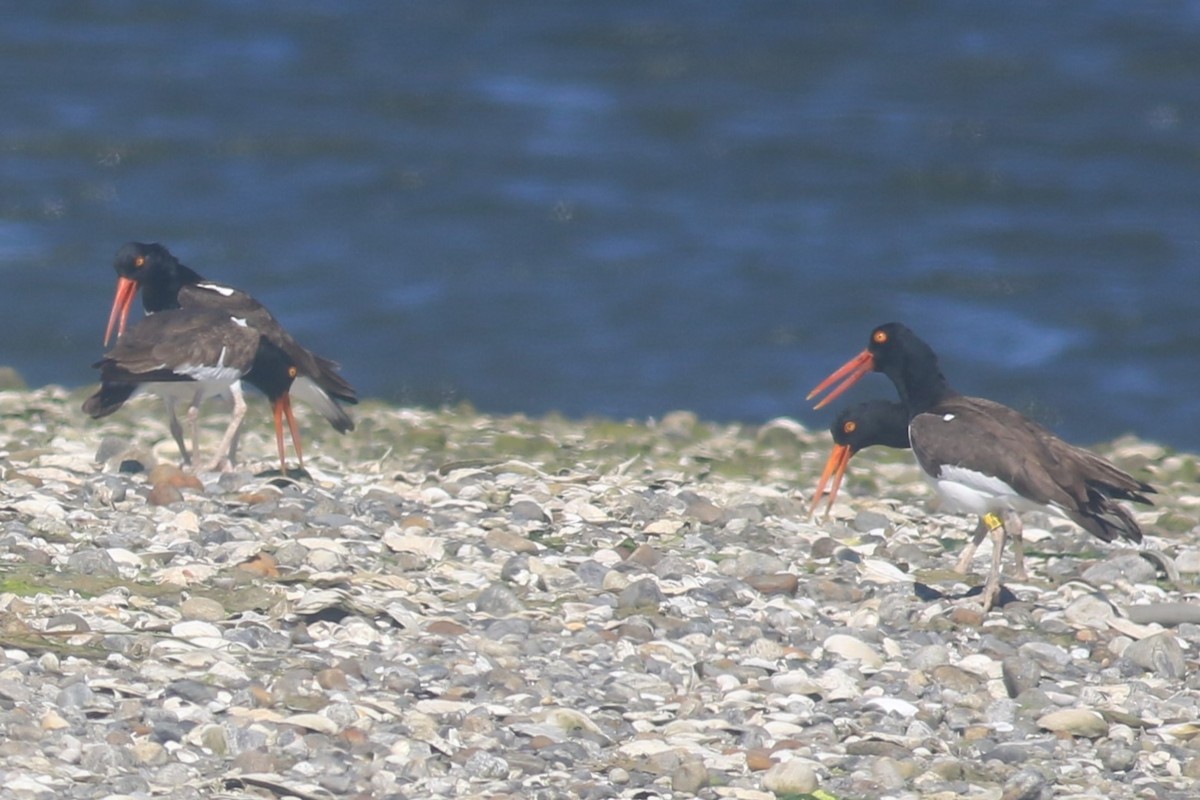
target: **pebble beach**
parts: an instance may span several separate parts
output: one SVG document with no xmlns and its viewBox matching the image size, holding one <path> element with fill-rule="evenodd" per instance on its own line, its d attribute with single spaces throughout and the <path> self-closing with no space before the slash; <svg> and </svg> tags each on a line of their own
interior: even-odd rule
<svg viewBox="0 0 1200 800">
<path fill-rule="evenodd" d="M 342 437 L 301 408 L 306 474 L 281 478 L 266 405 L 252 397 L 236 470 L 224 473 L 182 471 L 158 401 L 142 400 L 99 422 L 79 411 L 86 388 L 0 391 L 0 797 L 39 800 L 86 798 L 637 798 L 1036 800 L 1052 798 L 1193 798 L 1200 795 L 1200 601 L 1200 496 L 1196 456 L 1126 437 L 1094 450 L 1159 489 L 1155 506 L 1132 508 L 1148 537 L 1142 548 L 1103 544 L 1074 526 L 1039 514 L 1024 515 L 1028 580 L 1007 582 L 1008 603 L 985 615 L 968 594 L 987 570 L 988 543 L 965 577 L 952 569 L 974 526 L 974 518 L 939 513 L 910 453 L 876 448 L 855 457 L 832 513 L 811 518 L 809 502 L 830 446 L 829 435 L 784 418 L 759 426 L 707 422 L 687 410 L 644 421 L 486 415 L 465 406 L 430 411 L 366 402 L 352 409 L 358 427 Z M 225 417 L 209 409 L 201 447 L 215 445 Z"/>
</svg>

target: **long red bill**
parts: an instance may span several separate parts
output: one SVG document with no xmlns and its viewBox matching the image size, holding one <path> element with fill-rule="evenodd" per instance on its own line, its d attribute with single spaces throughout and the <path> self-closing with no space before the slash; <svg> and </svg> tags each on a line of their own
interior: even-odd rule
<svg viewBox="0 0 1200 800">
<path fill-rule="evenodd" d="M 303 469 L 301 441 L 290 403 L 290 397 L 289 393 L 284 393 L 274 402 L 274 422 L 276 433 L 278 451 L 281 465 L 281 474 L 287 476 L 283 430 L 283 418 L 285 415 L 287 421 L 292 440 L 293 446 L 296 451 L 300 469 Z"/>
<path fill-rule="evenodd" d="M 114 327 L 116 327 L 118 337 L 124 333 L 133 302 L 140 285 L 136 281 L 119 275 L 115 295 L 109 318 L 103 345 L 108 346 L 113 333 Z"/>
<path fill-rule="evenodd" d="M 819 409 L 838 397 L 865 375 L 874 370 L 874 361 L 870 350 L 864 350 L 830 375 L 809 393 L 806 399 L 810 400 L 833 387 L 828 395 L 813 407 Z M 833 386 L 840 381 L 840 385 Z"/>
<path fill-rule="evenodd" d="M 825 488 L 831 477 L 833 478 L 825 511 L 826 515 L 830 511 L 838 492 L 853 451 L 849 445 L 835 445 L 828 459 L 814 497 L 811 508 L 810 517 L 816 515 L 819 504 L 825 493 Z"/>
</svg>

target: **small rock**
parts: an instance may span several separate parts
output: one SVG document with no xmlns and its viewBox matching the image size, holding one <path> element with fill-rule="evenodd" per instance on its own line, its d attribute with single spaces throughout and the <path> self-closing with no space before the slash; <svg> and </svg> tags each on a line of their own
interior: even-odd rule
<svg viewBox="0 0 1200 800">
<path fill-rule="evenodd" d="M 1010 777 L 1004 784 L 1001 800 L 1038 800 L 1047 794 L 1047 790 L 1051 789 L 1050 780 L 1038 770 L 1031 768 L 1027 768 L 1019 771 Z"/>
<path fill-rule="evenodd" d="M 909 659 L 909 665 L 913 670 L 927 671 L 937 666 L 949 663 L 949 649 L 943 644 L 930 644 L 916 650 Z"/>
<path fill-rule="evenodd" d="M 857 661 L 870 668 L 878 669 L 884 662 L 883 658 L 871 646 L 852 636 L 841 634 L 836 634 L 827 638 L 823 644 L 826 651 L 845 659 Z"/>
<path fill-rule="evenodd" d="M 514 502 L 508 511 L 514 520 L 521 522 L 546 522 L 550 520 L 549 516 L 541 506 L 533 500 L 527 499 L 522 499 Z"/>
<path fill-rule="evenodd" d="M 189 597 L 180 604 L 180 613 L 186 619 L 214 622 L 225 619 L 227 615 L 225 610 L 220 602 L 204 597 Z"/>
<path fill-rule="evenodd" d="M 1097 738 L 1106 734 L 1108 730 L 1108 724 L 1101 715 L 1089 709 L 1081 708 L 1073 708 L 1054 711 L 1044 715 L 1037 720 L 1037 725 L 1042 728 L 1057 733 L 1063 733 L 1090 739 Z"/>
<path fill-rule="evenodd" d="M 799 585 L 798 576 L 791 573 L 784 572 L 767 575 L 753 576 L 746 578 L 746 583 L 763 595 L 784 595 L 791 596 L 795 595 Z"/>
<path fill-rule="evenodd" d="M 778 795 L 799 795 L 810 794 L 818 788 L 818 781 L 815 772 L 811 766 L 800 759 L 793 758 L 770 767 L 764 774 L 761 787 Z"/>
<path fill-rule="evenodd" d="M 168 483 L 156 483 L 151 488 L 147 496 L 147 502 L 153 506 L 168 506 L 183 500 L 182 492 L 176 487 Z"/>
<path fill-rule="evenodd" d="M 1138 755 L 1136 751 L 1124 743 L 1112 741 L 1104 741 L 1097 748 L 1097 754 L 1106 770 L 1117 772 L 1127 772 L 1136 766 Z"/>
<path fill-rule="evenodd" d="M 1149 672 L 1168 679 L 1179 679 L 1185 675 L 1187 666 L 1183 651 L 1174 633 L 1165 631 L 1134 642 L 1127 646 L 1121 656 Z"/>
<path fill-rule="evenodd" d="M 66 566 L 68 571 L 90 576 L 109 577 L 116 577 L 120 574 L 117 562 L 107 550 L 85 549 L 74 553 L 68 557 Z"/>
<path fill-rule="evenodd" d="M 539 550 L 538 545 L 524 536 L 504 529 L 492 529 L 486 535 L 484 541 L 490 548 L 507 552 L 532 554 L 536 554 Z"/>
<path fill-rule="evenodd" d="M 879 529 L 885 529 L 889 527 L 890 522 L 884 514 L 872 511 L 860 511 L 856 516 L 853 522 L 853 526 L 854 530 L 861 533 L 865 533 Z"/>
<path fill-rule="evenodd" d="M 494 617 L 503 617 L 518 613 L 524 610 L 524 604 L 513 591 L 503 584 L 495 583 L 480 592 L 475 604 L 476 612 Z"/>
<path fill-rule="evenodd" d="M 666 599 L 655 579 L 645 578 L 630 583 L 619 593 L 616 606 L 621 609 L 635 609 L 650 606 L 656 607 Z"/>
<path fill-rule="evenodd" d="M 1116 617 L 1116 611 L 1108 601 L 1096 594 L 1086 594 L 1077 598 L 1067 606 L 1063 613 L 1066 620 L 1073 625 L 1101 630 L 1107 629 L 1108 622 Z"/>
<path fill-rule="evenodd" d="M 1083 579 L 1096 586 L 1112 585 L 1119 581 L 1134 583 L 1152 582 L 1156 576 L 1155 566 L 1136 553 L 1121 552 L 1086 569 L 1082 574 Z"/>
<path fill-rule="evenodd" d="M 1003 683 L 1010 698 L 1015 698 L 1027 690 L 1037 687 L 1040 682 L 1043 673 L 1041 668 L 1035 660 L 1016 655 L 1004 658 L 1001 663 Z"/>
<path fill-rule="evenodd" d="M 682 500 L 686 506 L 685 515 L 692 517 L 705 524 L 713 524 L 722 520 L 725 512 L 708 499 L 690 491 L 683 491 L 678 494 L 678 499 Z"/>
<path fill-rule="evenodd" d="M 673 791 L 688 795 L 693 795 L 708 784 L 708 772 L 702 760 L 696 759 L 689 759 L 678 766 L 671 774 L 671 786 Z"/>
</svg>

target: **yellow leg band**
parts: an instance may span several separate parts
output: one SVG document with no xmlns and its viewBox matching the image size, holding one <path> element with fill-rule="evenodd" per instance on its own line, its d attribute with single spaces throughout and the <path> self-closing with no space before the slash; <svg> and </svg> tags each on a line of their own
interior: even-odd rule
<svg viewBox="0 0 1200 800">
<path fill-rule="evenodd" d="M 990 531 L 995 531 L 1003 526 L 1003 521 L 998 515 L 993 512 L 990 512 L 982 516 L 983 521 Z"/>
</svg>

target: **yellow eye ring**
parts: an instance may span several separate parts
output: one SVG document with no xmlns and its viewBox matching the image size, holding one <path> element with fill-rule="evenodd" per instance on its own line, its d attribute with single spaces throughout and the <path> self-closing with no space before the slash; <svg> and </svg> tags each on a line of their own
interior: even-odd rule
<svg viewBox="0 0 1200 800">
<path fill-rule="evenodd" d="M 872 337 L 873 341 L 877 344 L 882 344 L 888 342 L 888 334 L 882 330 L 878 330 L 874 332 Z"/>
<path fill-rule="evenodd" d="M 144 266 L 146 261 L 145 256 L 139 255 L 134 259 L 133 263 L 134 267 L 140 267 Z"/>
<path fill-rule="evenodd" d="M 845 422 L 843 426 L 843 432 L 848 434 L 854 432 L 857 428 L 857 424 L 854 420 L 850 420 Z"/>
</svg>

